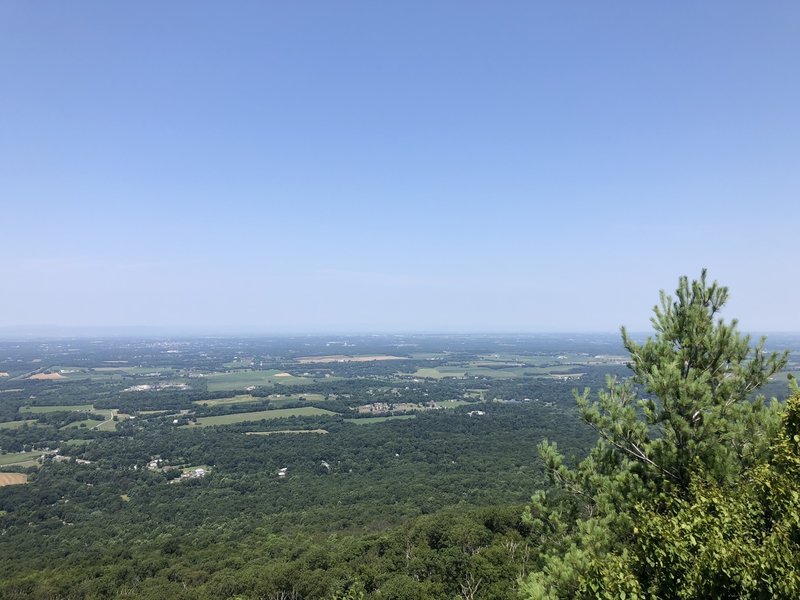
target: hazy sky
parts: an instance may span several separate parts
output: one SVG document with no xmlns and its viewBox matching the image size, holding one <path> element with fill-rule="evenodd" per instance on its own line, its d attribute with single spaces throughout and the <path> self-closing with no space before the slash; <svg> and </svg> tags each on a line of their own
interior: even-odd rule
<svg viewBox="0 0 800 600">
<path fill-rule="evenodd" d="M 698 275 L 702 266 L 732 290 L 729 311 L 748 330 L 800 330 L 800 8 L 797 2 L 240 2 L 82 2 L 6 0 L 0 6 L 0 327 L 30 324 L 159 326 L 280 332 L 347 331 L 553 331 L 645 329 L 659 289 L 673 290 L 680 274 Z"/>
</svg>

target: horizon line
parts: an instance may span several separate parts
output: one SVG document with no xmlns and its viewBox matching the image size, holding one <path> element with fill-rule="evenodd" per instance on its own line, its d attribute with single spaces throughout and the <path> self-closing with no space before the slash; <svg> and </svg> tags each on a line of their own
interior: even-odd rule
<svg viewBox="0 0 800 600">
<path fill-rule="evenodd" d="M 148 338 L 170 336 L 183 336 L 189 338 L 317 337 L 340 337 L 355 336 L 362 337 L 413 336 L 557 336 L 580 335 L 620 335 L 621 326 L 614 329 L 554 329 L 546 330 L 522 329 L 518 330 L 464 329 L 437 330 L 433 329 L 386 329 L 292 330 L 271 331 L 263 328 L 231 327 L 214 327 L 131 325 L 125 326 L 113 325 L 80 326 L 42 325 L 0 326 L 0 340 L 27 339 L 76 339 L 96 337 L 121 338 Z M 746 335 L 800 335 L 800 331 L 790 330 L 739 330 Z M 628 333 L 637 336 L 653 334 L 652 330 L 628 328 Z"/>
</svg>

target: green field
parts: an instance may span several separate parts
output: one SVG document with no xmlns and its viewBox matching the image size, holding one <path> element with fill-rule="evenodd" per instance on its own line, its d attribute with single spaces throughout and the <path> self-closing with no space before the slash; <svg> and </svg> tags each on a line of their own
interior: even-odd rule
<svg viewBox="0 0 800 600">
<path fill-rule="evenodd" d="M 300 402 L 325 402 L 325 395 L 318 393 L 306 393 L 304 394 L 271 394 L 268 398 L 271 407 L 277 407 Z"/>
<path fill-rule="evenodd" d="M 253 363 L 254 359 L 251 357 L 243 357 L 229 362 L 223 363 L 223 366 L 227 368 L 243 369 L 247 369 L 255 365 Z"/>
<path fill-rule="evenodd" d="M 209 392 L 220 391 L 228 391 L 244 389 L 251 386 L 265 387 L 279 385 L 293 385 L 309 383 L 312 379 L 292 376 L 276 377 L 282 371 L 272 370 L 266 370 L 264 371 L 247 371 L 227 373 L 212 373 L 205 376 L 203 380 L 207 382 L 207 388 Z"/>
<path fill-rule="evenodd" d="M 159 366 L 161 367 L 97 367 L 88 371 L 94 377 L 105 375 L 116 375 L 116 374 L 128 376 L 143 377 L 176 377 L 180 371 L 174 367 Z"/>
<path fill-rule="evenodd" d="M 197 419 L 197 426 L 203 426 L 224 425 L 250 421 L 256 421 L 264 419 L 273 419 L 297 416 L 301 417 L 305 416 L 336 415 L 337 413 L 323 409 L 312 407 L 303 407 L 299 408 L 268 410 L 224 415 L 205 417 L 201 417 Z"/>
<path fill-rule="evenodd" d="M 92 443 L 96 440 L 88 439 L 84 439 L 77 438 L 73 439 L 60 441 L 60 445 L 69 447 L 74 446 L 80 446 L 86 444 Z"/>
<path fill-rule="evenodd" d="M 29 406 L 20 408 L 18 412 L 25 413 L 30 413 L 34 414 L 64 411 L 89 412 L 93 412 L 94 408 L 92 404 L 85 404 L 81 405 L 65 405 L 43 406 Z"/>
<path fill-rule="evenodd" d="M 399 415 L 395 416 L 373 417 L 369 417 L 357 419 L 345 419 L 347 422 L 359 425 L 365 425 L 379 423 L 392 420 L 403 420 L 412 419 L 417 416 L 413 414 L 411 415 Z"/>
<path fill-rule="evenodd" d="M 312 402 L 317 402 L 324 401 L 325 395 L 318 393 L 309 393 L 305 394 L 272 394 L 267 397 L 259 397 L 246 394 L 241 394 L 230 398 L 226 398 L 194 401 L 194 404 L 205 406 L 218 406 L 242 404 L 267 401 L 272 405 L 278 405 L 305 401 Z"/>
<path fill-rule="evenodd" d="M 467 377 L 475 377 L 495 379 L 509 379 L 527 377 L 552 377 L 556 373 L 562 373 L 579 365 L 571 364 L 544 366 L 513 366 L 509 363 L 495 363 L 497 368 L 493 368 L 487 361 L 476 361 L 460 366 L 451 366 L 429 367 L 417 369 L 412 376 L 418 378 L 442 379 L 448 377 L 462 378 Z"/>
<path fill-rule="evenodd" d="M 601 362 L 605 363 L 617 361 L 626 358 L 623 356 L 614 356 L 610 355 L 599 357 L 591 356 L 587 354 L 573 353 L 568 353 L 557 355 L 550 354 L 538 355 L 510 354 L 500 354 L 482 355 L 479 361 L 473 361 L 476 365 L 480 364 L 492 364 L 499 365 L 506 364 L 524 366 L 540 366 L 538 367 L 573 365 L 578 365 Z"/>
<path fill-rule="evenodd" d="M 325 400 L 325 395 L 320 393 L 294 393 L 292 394 L 272 394 L 267 398 L 271 403 L 287 401 L 285 402 L 297 402 L 301 401 L 316 402 L 320 402 Z"/>
<path fill-rule="evenodd" d="M 0 466 L 16 465 L 17 466 L 28 466 L 27 463 L 33 462 L 43 454 L 43 452 L 22 452 L 16 453 L 0 454 Z"/>
<path fill-rule="evenodd" d="M 494 355 L 482 355 L 480 359 L 467 361 L 462 364 L 418 368 L 412 376 L 417 378 L 442 379 L 447 377 L 464 378 L 476 377 L 494 379 L 510 379 L 526 377 L 553 377 L 564 376 L 564 372 L 579 368 L 588 364 L 603 364 L 616 362 L 621 358 L 612 356 L 596 357 L 583 354 L 541 355 L 492 354 Z M 576 372 L 575 377 L 580 377 Z"/>
<path fill-rule="evenodd" d="M 35 419 L 33 420 L 21 420 L 17 421 L 5 422 L 0 423 L 0 429 L 17 429 L 21 427 L 26 424 L 31 425 L 37 422 Z"/>
<path fill-rule="evenodd" d="M 80 428 L 83 423 L 86 428 L 104 431 L 114 431 L 116 428 L 116 422 L 111 418 L 117 413 L 117 409 L 95 409 L 93 405 L 89 404 L 81 405 L 30 406 L 20 408 L 19 412 L 25 414 L 39 414 L 57 412 L 84 412 L 96 414 L 104 418 L 100 420 L 88 419 L 71 423 L 61 428 L 62 429 Z M 7 424 L 0 424 L 0 426 L 5 425 L 9 428 L 21 427 L 21 425 L 15 425 L 20 421 Z M 26 422 L 35 422 L 28 419 Z"/>
<path fill-rule="evenodd" d="M 505 379 L 520 378 L 529 375 L 538 374 L 545 375 L 548 371 L 535 367 L 506 367 L 502 368 L 474 367 L 470 366 L 467 370 L 466 377 L 475 377 L 501 379 Z"/>
<path fill-rule="evenodd" d="M 287 430 L 265 431 L 261 431 L 245 432 L 246 435 L 265 436 L 273 435 L 278 434 L 325 434 L 329 433 L 326 429 L 314 429 L 312 430 Z"/>
<path fill-rule="evenodd" d="M 205 406 L 212 406 L 231 405 L 266 401 L 268 398 L 261 397 L 257 397 L 247 394 L 243 394 L 228 398 L 194 401 L 194 404 Z"/>
<path fill-rule="evenodd" d="M 470 402 L 462 400 L 447 400 L 445 401 L 439 401 L 435 403 L 437 407 L 445 409 L 449 409 L 461 406 L 471 404 L 475 404 Z"/>
<path fill-rule="evenodd" d="M 441 379 L 447 377 L 463 377 L 466 372 L 466 368 L 446 367 L 440 367 L 436 368 L 419 368 L 413 375 L 414 377 L 421 378 L 426 378 Z"/>
<path fill-rule="evenodd" d="M 78 428 L 84 427 L 87 429 L 92 429 L 99 426 L 104 421 L 100 421 L 91 419 L 85 419 L 87 420 L 78 421 L 70 423 L 60 428 L 62 430 Z"/>
<path fill-rule="evenodd" d="M 425 378 L 440 379 L 448 377 L 454 377 L 458 378 L 469 377 L 479 377 L 486 378 L 507 379 L 523 377 L 527 373 L 531 374 L 541 372 L 541 374 L 546 374 L 548 370 L 535 367 L 528 367 L 510 366 L 499 368 L 490 368 L 486 366 L 479 366 L 471 364 L 467 364 L 462 366 L 444 366 L 432 368 L 420 368 L 412 376 L 419 378 Z"/>
<path fill-rule="evenodd" d="M 117 422 L 113 420 L 113 416 L 118 413 L 116 409 L 112 410 L 103 409 L 94 411 L 92 413 L 102 416 L 103 420 L 101 421 L 90 419 L 82 421 L 71 423 L 61 428 L 62 429 L 81 427 L 81 423 L 85 423 L 86 427 L 90 429 L 94 429 L 100 431 L 115 431 Z M 120 421 L 127 417 L 127 415 L 119 415 Z"/>
<path fill-rule="evenodd" d="M 51 371 L 60 373 L 65 379 L 74 381 L 81 380 L 90 380 L 94 382 L 109 381 L 120 381 L 124 379 L 129 380 L 135 377 L 138 379 L 156 373 L 153 377 L 176 376 L 177 370 L 173 367 L 148 367 L 126 366 L 111 366 L 90 368 L 69 366 L 55 366 L 50 368 Z"/>
<path fill-rule="evenodd" d="M 107 431 L 113 431 L 116 427 L 116 422 L 121 422 L 128 419 L 132 416 L 129 414 L 119 412 L 119 409 L 97 409 L 93 412 L 103 415 L 105 420 L 98 428 L 98 430 Z M 113 421 L 113 417 L 117 417 L 117 421 Z"/>
</svg>

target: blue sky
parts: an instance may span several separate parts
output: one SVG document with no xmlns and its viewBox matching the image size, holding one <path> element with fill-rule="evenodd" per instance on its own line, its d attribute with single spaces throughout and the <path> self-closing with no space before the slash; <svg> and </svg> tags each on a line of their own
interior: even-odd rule
<svg viewBox="0 0 800 600">
<path fill-rule="evenodd" d="M 527 2 L 32 2 L 11 0 L 0 6 L 0 328 L 30 324 L 148 326 L 258 332 L 480 331 L 610 331 L 622 324 L 644 330 L 660 289 L 673 290 L 680 274 L 698 275 L 702 267 L 732 291 L 728 312 L 747 330 L 800 330 L 797 235 L 800 213 L 800 5 L 794 2 L 603 3 Z"/>
</svg>

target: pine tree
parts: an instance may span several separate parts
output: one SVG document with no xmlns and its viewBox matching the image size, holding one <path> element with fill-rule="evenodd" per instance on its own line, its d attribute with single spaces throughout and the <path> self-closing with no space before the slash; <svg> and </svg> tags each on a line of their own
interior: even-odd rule
<svg viewBox="0 0 800 600">
<path fill-rule="evenodd" d="M 800 391 L 796 386 L 783 412 L 781 428 L 772 440 L 768 460 L 748 470 L 745 476 L 728 485 L 707 480 L 699 470 L 693 474 L 686 497 L 662 495 L 634 507 L 634 535 L 628 547 L 593 560 L 585 577 L 586 587 L 597 597 L 644 597 L 665 599 L 744 598 L 794 599 L 800 597 Z"/>
<path fill-rule="evenodd" d="M 636 514 L 634 508 L 657 498 L 690 499 L 692 486 L 698 476 L 713 485 L 727 485 L 765 457 L 777 423 L 777 410 L 752 395 L 786 364 L 787 354 L 765 353 L 765 338 L 751 347 L 751 338 L 738 332 L 736 320 L 728 324 L 718 316 L 728 297 L 728 290 L 714 282 L 708 285 L 705 270 L 696 282 L 682 276 L 674 299 L 663 292 L 651 320 L 655 334 L 639 345 L 622 329 L 622 339 L 630 355 L 631 378 L 621 381 L 609 377 L 606 387 L 592 403 L 589 389 L 575 396 L 583 419 L 598 432 L 599 440 L 593 451 L 574 469 L 568 468 L 554 444 L 543 443 L 539 449 L 555 487 L 547 492 L 536 493 L 525 516 L 543 549 L 539 568 L 521 586 L 530 598 L 557 598 L 593 596 L 588 575 L 601 556 L 624 561 L 625 555 L 617 552 L 633 538 Z"/>
<path fill-rule="evenodd" d="M 596 403 L 590 403 L 588 389 L 578 399 L 583 418 L 616 450 L 639 465 L 638 473 L 648 480 L 687 489 L 691 467 L 699 463 L 712 475 L 721 481 L 734 476 L 763 452 L 768 426 L 768 413 L 762 399 L 752 400 L 752 394 L 785 366 L 788 354 L 764 353 L 765 337 L 752 348 L 750 336 L 739 334 L 736 319 L 727 324 L 717 316 L 728 298 L 728 290 L 715 282 L 708 286 L 704 269 L 700 279 L 690 283 L 686 277 L 681 277 L 674 300 L 662 291 L 660 306 L 655 307 L 652 319 L 655 335 L 639 346 L 622 327 L 623 342 L 631 357 L 632 381 L 644 390 L 648 397 L 637 401 L 633 386 L 613 382 Z"/>
</svg>

